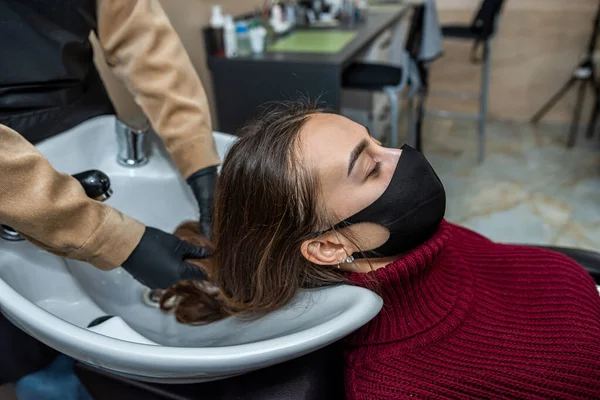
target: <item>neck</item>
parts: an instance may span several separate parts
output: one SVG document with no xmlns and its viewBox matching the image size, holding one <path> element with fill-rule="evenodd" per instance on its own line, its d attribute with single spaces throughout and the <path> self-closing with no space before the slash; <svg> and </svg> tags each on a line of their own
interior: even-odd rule
<svg viewBox="0 0 600 400">
<path fill-rule="evenodd" d="M 396 256 L 387 257 L 383 258 L 377 258 L 359 259 L 350 264 L 344 268 L 344 272 L 365 273 L 369 273 L 384 267 L 390 264 L 399 258 L 397 254 Z"/>
<path fill-rule="evenodd" d="M 345 266 L 341 269 L 345 272 L 360 273 L 369 273 L 385 267 L 390 264 L 399 259 L 406 254 L 410 253 L 410 251 L 387 257 L 375 258 L 360 258 L 356 260 L 352 263 Z M 433 236 L 437 229 L 436 229 L 425 236 L 419 244 L 421 244 L 425 242 Z"/>
<path fill-rule="evenodd" d="M 383 298 L 384 307 L 378 316 L 351 337 L 349 341 L 362 345 L 394 342 L 409 347 L 426 344 L 457 326 L 466 314 L 472 294 L 472 278 L 468 266 L 462 262 L 459 254 L 447 246 L 451 236 L 452 226 L 443 221 L 438 230 L 431 238 L 421 245 L 384 266 L 379 266 L 387 260 L 381 259 L 378 268 L 368 273 L 352 273 L 347 275 L 349 279 L 358 285 L 372 289 Z"/>
</svg>

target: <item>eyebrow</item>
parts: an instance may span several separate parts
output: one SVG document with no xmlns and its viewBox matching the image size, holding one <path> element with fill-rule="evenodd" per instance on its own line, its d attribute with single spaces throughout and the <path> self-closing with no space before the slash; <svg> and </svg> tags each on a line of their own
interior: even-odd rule
<svg viewBox="0 0 600 400">
<path fill-rule="evenodd" d="M 367 139 L 363 139 L 352 151 L 350 155 L 347 174 L 350 175 L 357 161 L 361 154 L 367 147 L 369 143 Z"/>
</svg>

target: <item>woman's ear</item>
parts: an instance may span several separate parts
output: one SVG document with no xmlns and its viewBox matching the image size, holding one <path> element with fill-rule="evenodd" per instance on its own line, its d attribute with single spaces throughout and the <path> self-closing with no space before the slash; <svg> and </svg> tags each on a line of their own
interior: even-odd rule
<svg viewBox="0 0 600 400">
<path fill-rule="evenodd" d="M 336 265 L 349 254 L 346 249 L 346 247 L 339 239 L 338 235 L 334 232 L 328 232 L 316 238 L 304 241 L 301 246 L 301 251 L 304 257 L 311 262 L 320 265 Z"/>
</svg>

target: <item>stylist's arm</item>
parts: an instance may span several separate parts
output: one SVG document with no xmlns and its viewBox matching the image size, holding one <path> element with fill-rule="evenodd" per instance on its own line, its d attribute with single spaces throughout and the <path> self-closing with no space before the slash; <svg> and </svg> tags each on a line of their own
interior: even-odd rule
<svg viewBox="0 0 600 400">
<path fill-rule="evenodd" d="M 157 0 L 98 0 L 98 38 L 104 52 L 107 63 L 112 70 L 126 85 L 163 141 L 181 174 L 191 187 L 199 206 L 201 230 L 209 239 L 218 166 L 220 162 L 212 132 L 208 102 L 204 89 L 179 38 Z"/>
<path fill-rule="evenodd" d="M 148 227 L 108 206 L 89 198 L 78 181 L 69 175 L 57 172 L 36 148 L 17 133 L 4 125 L 0 125 L 0 224 L 10 226 L 35 245 L 59 256 L 87 262 L 103 270 L 111 270 L 121 265 L 142 283 L 152 288 L 165 288 L 182 279 L 202 279 L 206 276 L 200 269 L 186 262 L 186 258 L 201 258 L 206 255 L 204 249 L 195 247 L 167 233 Z"/>
</svg>

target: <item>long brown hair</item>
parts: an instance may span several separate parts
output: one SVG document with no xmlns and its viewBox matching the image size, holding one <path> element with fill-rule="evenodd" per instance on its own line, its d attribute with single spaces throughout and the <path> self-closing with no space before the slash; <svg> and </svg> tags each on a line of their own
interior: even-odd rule
<svg viewBox="0 0 600 400">
<path fill-rule="evenodd" d="M 301 163 L 299 157 L 298 134 L 311 114 L 320 112 L 315 105 L 305 101 L 283 102 L 269 108 L 240 132 L 241 137 L 230 149 L 224 161 L 218 185 L 213 224 L 214 253 L 211 261 L 198 264 L 209 271 L 208 281 L 186 281 L 178 283 L 166 291 L 161 300 L 161 309 L 174 312 L 180 322 L 199 325 L 229 316 L 255 317 L 276 309 L 290 302 L 300 288 L 311 288 L 343 282 L 343 275 L 334 269 L 312 264 L 303 257 L 299 248 L 304 241 L 314 237 L 314 233 L 332 225 L 333 216 L 317 205 L 320 189 L 317 174 Z"/>
</svg>

